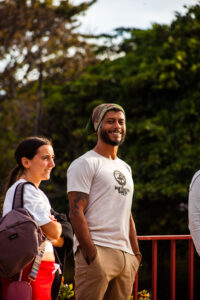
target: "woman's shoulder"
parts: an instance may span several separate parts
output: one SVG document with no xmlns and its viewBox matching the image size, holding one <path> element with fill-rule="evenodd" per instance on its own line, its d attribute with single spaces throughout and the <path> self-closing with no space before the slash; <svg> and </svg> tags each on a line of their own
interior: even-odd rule
<svg viewBox="0 0 200 300">
<path fill-rule="evenodd" d="M 28 198 L 32 198 L 32 199 L 36 198 L 39 199 L 37 198 L 48 200 L 48 199 L 44 192 L 33 184 L 28 182 L 27 183 L 26 185 L 25 183 L 24 190 L 24 196 L 25 200 L 28 196 Z"/>
<path fill-rule="evenodd" d="M 6 194 L 6 198 L 13 199 L 15 191 L 17 187 L 20 183 L 25 183 L 23 190 L 23 197 L 26 201 L 28 197 L 28 199 L 41 198 L 47 198 L 43 191 L 36 187 L 33 183 L 29 182 L 24 179 L 19 179 L 9 188 Z"/>
<path fill-rule="evenodd" d="M 26 182 L 25 181 L 24 179 L 20 179 L 16 181 L 7 191 L 5 197 L 3 208 L 3 215 L 4 215 L 9 212 L 12 208 L 12 206 L 15 190 L 18 184 L 22 182 Z"/>
<path fill-rule="evenodd" d="M 20 179 L 18 180 L 10 186 L 8 190 L 7 191 L 8 194 L 10 191 L 14 191 L 18 185 L 19 184 L 23 182 L 27 182 L 26 181 L 25 179 Z"/>
<path fill-rule="evenodd" d="M 19 183 L 26 182 L 24 179 L 20 179 L 18 180 L 13 184 L 11 185 L 7 191 L 5 196 L 5 200 L 8 199 L 13 199 L 15 190 Z"/>
</svg>

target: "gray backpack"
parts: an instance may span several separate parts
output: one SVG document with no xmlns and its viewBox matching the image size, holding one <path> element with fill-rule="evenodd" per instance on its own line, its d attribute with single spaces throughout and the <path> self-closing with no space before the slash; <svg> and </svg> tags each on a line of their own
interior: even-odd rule
<svg viewBox="0 0 200 300">
<path fill-rule="evenodd" d="M 29 212 L 23 206 L 23 196 L 24 186 L 27 184 L 33 184 L 29 182 L 22 182 L 17 185 L 14 196 L 13 203 L 13 209 L 0 219 L 0 276 L 6 278 L 11 278 L 17 274 L 27 265 L 33 260 L 38 253 L 40 244 L 45 240 L 45 238 L 40 228 L 34 220 Z"/>
</svg>

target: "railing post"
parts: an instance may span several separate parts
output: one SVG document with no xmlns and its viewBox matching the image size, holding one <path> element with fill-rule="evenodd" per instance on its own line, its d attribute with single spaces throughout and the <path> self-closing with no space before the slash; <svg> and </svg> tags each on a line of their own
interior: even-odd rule
<svg viewBox="0 0 200 300">
<path fill-rule="evenodd" d="M 176 281 L 176 240 L 171 240 L 171 246 L 170 263 L 171 273 L 170 282 L 171 292 L 170 290 L 171 296 L 170 300 L 175 300 L 176 289 L 175 285 Z"/>
<path fill-rule="evenodd" d="M 170 276 L 171 274 L 170 281 L 171 288 L 170 293 L 170 300 L 175 300 L 176 294 L 176 240 L 188 240 L 188 277 L 188 286 L 189 290 L 188 297 L 189 300 L 194 300 L 194 247 L 191 235 L 158 235 L 154 236 L 138 236 L 138 240 L 148 241 L 152 241 L 152 300 L 157 300 L 157 264 L 158 266 L 157 257 L 157 249 L 158 251 L 157 244 L 158 240 L 170 240 L 171 242 L 171 248 L 170 263 Z M 136 293 L 135 295 L 135 299 L 138 299 Z M 138 290 L 138 281 L 136 284 Z"/>
<path fill-rule="evenodd" d="M 194 249 L 193 242 L 194 241 L 190 240 L 188 242 L 188 251 L 189 249 L 188 254 L 189 256 L 188 261 L 188 265 L 189 281 L 188 283 L 189 287 L 189 300 L 193 300 L 194 294 L 193 281 L 194 283 Z"/>
<path fill-rule="evenodd" d="M 136 274 L 133 290 L 133 299 L 135 300 L 139 299 L 137 298 L 138 290 L 138 271 Z"/>
<path fill-rule="evenodd" d="M 157 240 L 153 240 L 152 243 L 152 300 L 157 300 Z"/>
</svg>

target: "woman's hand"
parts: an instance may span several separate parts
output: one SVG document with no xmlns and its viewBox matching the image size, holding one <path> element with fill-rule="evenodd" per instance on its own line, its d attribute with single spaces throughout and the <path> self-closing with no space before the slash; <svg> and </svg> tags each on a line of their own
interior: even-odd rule
<svg viewBox="0 0 200 300">
<path fill-rule="evenodd" d="M 62 247 L 64 244 L 64 239 L 65 238 L 61 237 L 59 239 L 51 241 L 53 246 L 56 247 Z"/>
<path fill-rule="evenodd" d="M 57 219 L 53 216 L 55 215 L 49 215 L 49 218 L 53 221 L 57 222 Z"/>
</svg>

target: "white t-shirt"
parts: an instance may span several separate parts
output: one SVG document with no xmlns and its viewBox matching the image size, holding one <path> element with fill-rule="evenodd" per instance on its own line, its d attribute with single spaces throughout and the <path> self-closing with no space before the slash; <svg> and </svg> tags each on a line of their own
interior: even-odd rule
<svg viewBox="0 0 200 300">
<path fill-rule="evenodd" d="M 30 213 L 39 226 L 45 225 L 46 224 L 52 221 L 49 217 L 51 215 L 50 211 L 51 207 L 48 199 L 46 195 L 38 188 L 36 188 L 30 184 L 28 184 L 24 186 L 24 208 L 26 208 Z M 22 182 L 26 182 L 27 181 L 23 179 L 19 179 L 21 180 L 16 181 L 8 190 L 5 197 L 3 208 L 3 216 L 12 210 L 13 200 L 14 195 L 15 191 L 17 185 Z M 51 242 L 47 240 L 46 239 L 46 243 L 45 252 L 53 252 L 53 247 Z"/>
<path fill-rule="evenodd" d="M 200 169 L 199 171 L 195 173 L 190 184 L 189 195 L 188 218 L 189 216 L 189 228 L 195 247 L 198 254 L 200 255 Z"/>
<path fill-rule="evenodd" d="M 68 192 L 73 191 L 81 192 L 89 194 L 88 204 L 84 212 L 92 239 L 94 244 L 117 249 L 133 254 L 129 238 L 129 232 L 131 208 L 132 203 L 133 189 L 134 188 L 130 166 L 120 159 L 118 158 L 114 160 L 108 159 L 91 150 L 71 163 L 67 173 L 67 186 Z M 74 252 L 79 244 L 75 236 L 74 245 Z"/>
</svg>

